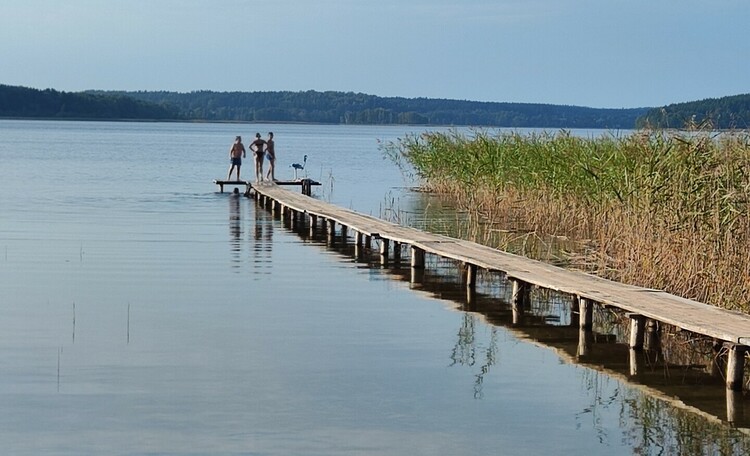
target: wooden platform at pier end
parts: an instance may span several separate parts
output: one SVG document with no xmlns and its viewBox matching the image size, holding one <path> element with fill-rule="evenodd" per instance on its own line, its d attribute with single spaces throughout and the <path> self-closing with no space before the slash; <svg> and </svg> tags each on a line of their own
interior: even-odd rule
<svg viewBox="0 0 750 456">
<path fill-rule="evenodd" d="M 476 275 L 476 268 L 502 272 L 511 280 L 523 286 L 531 285 L 573 295 L 581 305 L 590 308 L 591 303 L 622 309 L 631 315 L 631 348 L 639 350 L 637 328 L 643 326 L 642 319 L 654 320 L 727 343 L 730 349 L 729 369 L 734 370 L 727 373 L 727 387 L 733 389 L 742 388 L 742 368 L 750 340 L 750 315 L 723 309 L 710 305 L 672 295 L 660 290 L 643 288 L 610 281 L 585 273 L 569 270 L 498 250 L 472 242 L 434 234 L 388 222 L 378 218 L 347 209 L 287 190 L 275 185 L 261 184 L 254 186 L 256 197 L 268 206 L 274 203 L 296 216 L 305 215 L 312 220 L 338 224 L 355 234 L 358 242 L 363 238 L 379 239 L 386 248 L 390 242 L 410 246 L 412 253 L 412 267 L 422 267 L 413 260 L 427 253 L 463 262 Z M 590 310 L 586 318 L 581 308 L 581 328 L 591 324 Z M 476 279 L 467 278 L 467 284 L 473 285 Z"/>
<path fill-rule="evenodd" d="M 304 179 L 288 180 L 279 181 L 281 180 L 274 181 L 274 185 L 287 186 L 301 186 L 301 192 L 306 195 L 311 195 L 311 190 L 312 186 L 320 186 L 320 183 L 311 179 L 305 178 Z M 224 186 L 245 186 L 245 194 L 249 194 L 251 188 L 255 185 L 249 181 L 239 180 L 221 180 L 217 179 L 212 182 L 219 186 L 221 194 L 224 192 Z"/>
</svg>

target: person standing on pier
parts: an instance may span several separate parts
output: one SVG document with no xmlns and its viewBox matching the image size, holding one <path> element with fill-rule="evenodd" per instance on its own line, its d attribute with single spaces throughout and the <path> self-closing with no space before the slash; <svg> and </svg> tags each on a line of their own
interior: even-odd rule
<svg viewBox="0 0 750 456">
<path fill-rule="evenodd" d="M 268 139 L 266 141 L 266 154 L 268 158 L 269 162 L 269 168 L 266 177 L 267 180 L 275 181 L 275 162 L 276 158 L 275 155 L 273 133 L 269 131 L 268 135 Z"/>
<path fill-rule="evenodd" d="M 254 151 L 255 155 L 256 179 L 256 183 L 263 181 L 263 162 L 265 155 L 265 148 L 266 142 L 261 137 L 260 132 L 255 134 L 256 139 L 251 143 L 250 148 Z"/>
<path fill-rule="evenodd" d="M 240 179 L 240 171 L 242 158 L 246 158 L 246 149 L 242 143 L 241 136 L 236 136 L 234 144 L 231 147 L 229 153 L 231 164 L 229 169 L 228 174 L 227 180 L 231 180 L 231 176 L 232 172 L 236 169 L 236 174 L 238 182 Z"/>
</svg>

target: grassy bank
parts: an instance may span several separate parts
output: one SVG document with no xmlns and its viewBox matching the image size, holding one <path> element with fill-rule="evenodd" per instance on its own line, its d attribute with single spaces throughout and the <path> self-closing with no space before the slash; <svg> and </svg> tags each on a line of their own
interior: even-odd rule
<svg viewBox="0 0 750 456">
<path fill-rule="evenodd" d="M 575 137 L 567 133 L 522 135 L 515 133 L 492 134 L 480 131 L 468 136 L 454 132 L 407 137 L 387 147 L 387 151 L 395 160 L 404 160 L 411 165 L 427 190 L 447 194 L 479 220 L 489 220 L 515 231 L 566 237 L 579 241 L 582 248 L 570 254 L 570 263 L 574 267 L 615 280 L 655 288 L 722 307 L 750 311 L 750 222 L 746 219 L 750 196 L 750 134 L 742 133 L 716 135 L 702 132 L 670 133 L 659 131 L 642 131 L 622 137 L 612 135 L 596 138 Z"/>
</svg>

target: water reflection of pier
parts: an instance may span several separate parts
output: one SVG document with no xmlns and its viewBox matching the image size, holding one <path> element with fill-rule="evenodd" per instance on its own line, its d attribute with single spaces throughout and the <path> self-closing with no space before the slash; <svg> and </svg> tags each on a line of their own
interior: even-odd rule
<svg viewBox="0 0 750 456">
<path fill-rule="evenodd" d="M 272 260 L 274 219 L 266 212 L 259 210 L 252 210 L 253 216 L 253 228 L 247 231 L 247 239 L 245 239 L 245 232 L 242 207 L 248 201 L 239 194 L 231 194 L 229 198 L 229 242 L 233 268 L 239 268 L 242 261 L 242 252 L 245 242 L 248 242 L 249 254 L 249 261 L 253 266 L 258 274 L 270 274 L 273 264 Z"/>
<path fill-rule="evenodd" d="M 436 258 L 428 259 L 426 268 L 411 268 L 410 258 L 397 246 L 388 254 L 378 245 L 368 249 L 367 243 L 352 242 L 344 226 L 339 232 L 326 223 L 307 224 L 303 217 L 286 217 L 282 208 L 272 209 L 272 216 L 306 240 L 317 243 L 400 281 L 408 282 L 411 289 L 451 303 L 456 309 L 483 320 L 494 327 L 503 327 L 519 338 L 554 350 L 563 360 L 601 372 L 643 390 L 646 395 L 658 398 L 679 409 L 686 410 L 717 422 L 727 422 L 742 429 L 750 426 L 746 418 L 747 406 L 743 393 L 725 388 L 725 366 L 718 352 L 723 347 L 706 338 L 655 322 L 644 324 L 643 339 L 634 344 L 631 338 L 632 315 L 611 307 L 591 308 L 587 324 L 581 324 L 582 310 L 575 298 L 563 293 L 534 288 L 525 293 L 523 299 L 514 299 L 519 290 L 501 274 L 486 274 L 476 287 L 467 287 L 466 265 L 456 261 Z M 452 363 L 474 365 L 474 359 L 461 351 L 466 349 L 467 331 L 473 326 L 467 321 L 460 330 L 456 347 L 451 355 Z M 496 355 L 490 346 L 476 376 L 475 395 L 481 396 L 482 376 L 490 370 Z"/>
</svg>

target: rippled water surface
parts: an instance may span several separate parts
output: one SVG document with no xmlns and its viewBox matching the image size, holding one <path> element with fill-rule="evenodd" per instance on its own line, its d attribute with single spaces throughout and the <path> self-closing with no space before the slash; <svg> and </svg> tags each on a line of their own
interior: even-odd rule
<svg viewBox="0 0 750 456">
<path fill-rule="evenodd" d="M 290 164 L 308 155 L 306 174 L 322 182 L 314 196 L 376 216 L 394 202 L 408 210 L 419 211 L 420 197 L 409 193 L 398 169 L 383 158 L 377 144 L 419 130 L 414 127 L 0 121 L 0 447 L 6 455 L 178 454 L 371 454 L 404 455 L 469 454 L 682 454 L 742 453 L 746 437 L 719 419 L 644 393 L 626 381 L 574 363 L 549 346 L 526 341 L 534 338 L 498 323 L 510 315 L 495 297 L 468 303 L 453 264 L 434 260 L 422 284 L 410 283 L 408 268 L 394 264 L 382 268 L 373 257 L 355 260 L 347 246 L 338 247 L 293 231 L 247 198 L 218 193 L 212 179 L 226 177 L 229 147 L 235 135 L 275 132 L 281 179 L 294 176 Z M 505 286 L 488 282 L 484 290 L 502 297 Z"/>
</svg>

